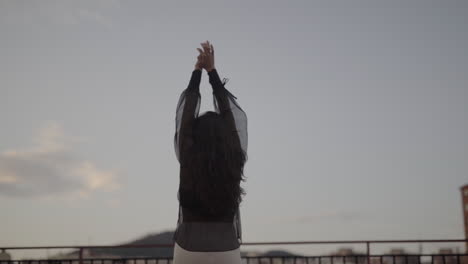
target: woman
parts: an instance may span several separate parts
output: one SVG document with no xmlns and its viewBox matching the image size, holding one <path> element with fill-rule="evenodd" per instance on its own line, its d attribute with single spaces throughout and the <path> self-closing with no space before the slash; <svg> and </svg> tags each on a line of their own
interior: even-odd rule
<svg viewBox="0 0 468 264">
<path fill-rule="evenodd" d="M 221 81 L 214 64 L 214 48 L 208 41 L 201 44 L 203 49 L 198 49 L 199 55 L 188 86 L 182 93 L 177 105 L 176 116 L 176 131 L 174 139 L 175 151 L 180 164 L 180 181 L 178 193 L 179 207 L 179 216 L 176 231 L 174 235 L 175 244 L 174 251 L 174 264 L 208 264 L 212 263 L 221 264 L 240 264 L 241 227 L 239 206 L 245 193 L 239 182 L 244 181 L 243 174 L 243 168 L 247 158 L 247 117 L 245 113 L 236 102 L 236 97 L 225 88 L 226 80 Z M 207 71 L 213 91 L 213 100 L 215 111 L 209 111 L 198 117 L 201 97 L 199 91 L 199 86 L 203 68 Z"/>
</svg>

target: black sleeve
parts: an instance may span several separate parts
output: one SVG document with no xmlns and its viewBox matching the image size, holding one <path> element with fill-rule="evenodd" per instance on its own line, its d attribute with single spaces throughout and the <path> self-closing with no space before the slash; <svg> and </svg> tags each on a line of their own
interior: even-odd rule
<svg viewBox="0 0 468 264">
<path fill-rule="evenodd" d="M 200 106 L 201 97 L 199 89 L 201 78 L 201 70 L 193 70 L 188 87 L 180 95 L 176 110 L 176 129 L 174 139 L 174 145 L 177 158 L 182 166 L 185 162 L 184 155 L 189 147 L 193 144 L 192 139 L 192 128 L 194 120 L 198 117 Z"/>
<path fill-rule="evenodd" d="M 213 101 L 214 107 L 216 112 L 221 114 L 221 116 L 225 119 L 227 124 L 232 132 L 236 143 L 239 144 L 247 156 L 248 137 L 247 128 L 247 115 L 239 105 L 236 100 L 237 98 L 225 88 L 226 81 L 221 82 L 220 78 L 216 69 L 211 70 L 213 71 L 208 72 L 209 77 L 209 81 L 212 86 L 213 92 Z"/>
</svg>

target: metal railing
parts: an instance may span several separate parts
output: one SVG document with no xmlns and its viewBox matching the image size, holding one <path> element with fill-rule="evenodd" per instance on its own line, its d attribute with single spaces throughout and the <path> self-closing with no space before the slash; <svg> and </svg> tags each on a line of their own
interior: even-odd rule
<svg viewBox="0 0 468 264">
<path fill-rule="evenodd" d="M 367 264 L 367 257 L 357 256 L 244 256 L 241 263 L 250 264 Z M 407 255 L 370 255 L 371 264 L 464 264 L 468 263 L 468 254 L 426 254 L 418 255 L 411 254 Z M 58 259 L 36 260 L 18 260 L 0 261 L 0 264 L 78 264 L 81 262 L 84 264 L 172 264 L 172 258 L 94 258 L 85 260 L 73 259 Z M 429 260 L 422 260 L 429 257 Z"/>
<path fill-rule="evenodd" d="M 243 242 L 241 247 L 250 246 L 283 245 L 352 244 L 365 245 L 366 249 L 366 253 L 357 255 L 337 255 L 305 256 L 301 255 L 287 256 L 242 256 L 242 262 L 246 264 L 468 264 L 468 254 L 389 254 L 379 255 L 371 254 L 371 245 L 382 244 L 441 243 L 468 243 L 468 240 L 460 239 L 437 239 L 433 240 L 363 240 L 341 241 L 292 241 L 270 242 Z M 0 247 L 0 250 L 50 249 L 78 249 L 79 253 L 77 258 L 69 259 L 45 259 L 40 260 L 36 259 L 16 260 L 0 260 L 0 264 L 167 264 L 172 264 L 172 257 L 142 257 L 120 258 L 99 258 L 83 257 L 84 249 L 110 248 L 172 248 L 175 244 L 146 244 L 142 245 L 94 246 L 79 246 L 75 245 L 67 246 L 49 246 L 27 247 Z"/>
</svg>

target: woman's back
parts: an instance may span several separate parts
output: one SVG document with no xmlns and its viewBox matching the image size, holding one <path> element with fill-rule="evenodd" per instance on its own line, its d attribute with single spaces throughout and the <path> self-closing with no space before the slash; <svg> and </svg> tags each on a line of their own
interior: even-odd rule
<svg viewBox="0 0 468 264">
<path fill-rule="evenodd" d="M 243 166 L 246 160 L 247 140 L 247 118 L 245 113 L 235 101 L 235 97 L 228 91 L 220 80 L 216 70 L 208 72 L 213 89 L 215 110 L 222 119 L 229 134 L 223 138 L 221 142 L 214 142 L 215 146 L 226 143 L 226 148 L 229 148 L 229 155 L 225 155 L 229 162 L 223 165 L 222 159 L 215 159 L 212 165 L 200 170 L 200 174 L 195 176 L 197 169 L 193 167 L 204 163 L 203 155 L 197 155 L 197 144 L 205 146 L 209 144 L 198 142 L 193 129 L 198 114 L 200 101 L 199 84 L 201 77 L 201 71 L 194 70 L 188 88 L 182 92 L 177 108 L 176 125 L 176 133 L 174 139 L 177 158 L 180 162 L 180 178 L 178 194 L 178 199 L 180 204 L 178 225 L 174 237 L 175 241 L 184 249 L 192 251 L 222 251 L 231 250 L 239 247 L 241 239 L 240 216 L 239 204 L 241 196 L 244 192 L 240 185 L 243 173 Z M 209 196 L 216 197 L 213 192 L 225 189 L 221 194 L 229 193 L 236 195 L 230 202 L 228 194 L 225 202 L 221 201 L 213 211 L 210 206 L 214 199 Z M 219 156 L 216 151 L 212 150 L 205 153 L 214 153 Z M 225 176 L 229 171 L 233 171 L 231 175 Z M 215 173 L 210 174 L 208 167 Z M 191 157 L 198 156 L 198 160 Z M 213 167 L 220 167 L 218 171 Z"/>
<path fill-rule="evenodd" d="M 236 102 L 237 98 L 224 87 L 214 66 L 214 49 L 209 44 L 202 44 L 204 52 L 199 49 L 200 53 L 195 69 L 192 74 L 188 87 L 183 91 L 178 102 L 176 112 L 176 132 L 174 138 L 175 153 L 180 164 L 180 179 L 178 192 L 179 212 L 177 227 L 174 237 L 175 242 L 174 257 L 174 264 L 192 263 L 222 263 L 227 264 L 240 263 L 241 224 L 239 206 L 245 193 L 240 184 L 243 179 L 243 168 L 247 158 L 247 117 L 245 113 Z M 199 91 L 202 69 L 208 70 L 209 81 L 213 89 L 213 100 L 215 112 L 208 112 L 199 117 L 200 102 L 201 98 Z"/>
</svg>

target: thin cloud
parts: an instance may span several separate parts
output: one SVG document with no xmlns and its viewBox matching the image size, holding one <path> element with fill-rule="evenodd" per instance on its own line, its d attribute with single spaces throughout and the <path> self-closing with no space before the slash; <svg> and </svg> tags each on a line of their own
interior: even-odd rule
<svg viewBox="0 0 468 264">
<path fill-rule="evenodd" d="M 12 197 L 24 197 L 35 198 L 48 197 L 60 195 L 70 195 L 74 197 L 87 198 L 92 192 L 107 191 L 114 191 L 120 189 L 121 187 L 117 180 L 117 171 L 100 168 L 91 161 L 78 158 L 72 149 L 72 142 L 80 141 L 80 139 L 66 136 L 61 126 L 55 122 L 49 122 L 39 131 L 35 140 L 35 145 L 29 148 L 9 150 L 0 153 L 0 195 Z"/>
<path fill-rule="evenodd" d="M 360 212 L 352 211 L 329 211 L 327 212 L 323 212 L 315 214 L 307 215 L 298 217 L 294 219 L 294 222 L 299 223 L 307 223 L 316 222 L 331 221 L 346 222 L 360 220 L 366 218 L 366 215 Z"/>
<path fill-rule="evenodd" d="M 105 13 L 111 10 L 120 8 L 120 3 L 116 0 L 102 0 L 84 1 L 62 0 L 46 0 L 37 2 L 11 1 L 4 1 L 0 2 L 0 16 L 6 24 L 19 24 L 32 25 L 43 22 L 60 25 L 71 26 L 78 25 L 82 23 L 93 23 L 108 28 L 112 28 L 113 24 L 111 18 Z"/>
<path fill-rule="evenodd" d="M 108 207 L 113 208 L 120 208 L 122 204 L 121 200 L 117 198 L 115 198 L 113 199 L 107 200 L 105 203 Z"/>
</svg>

